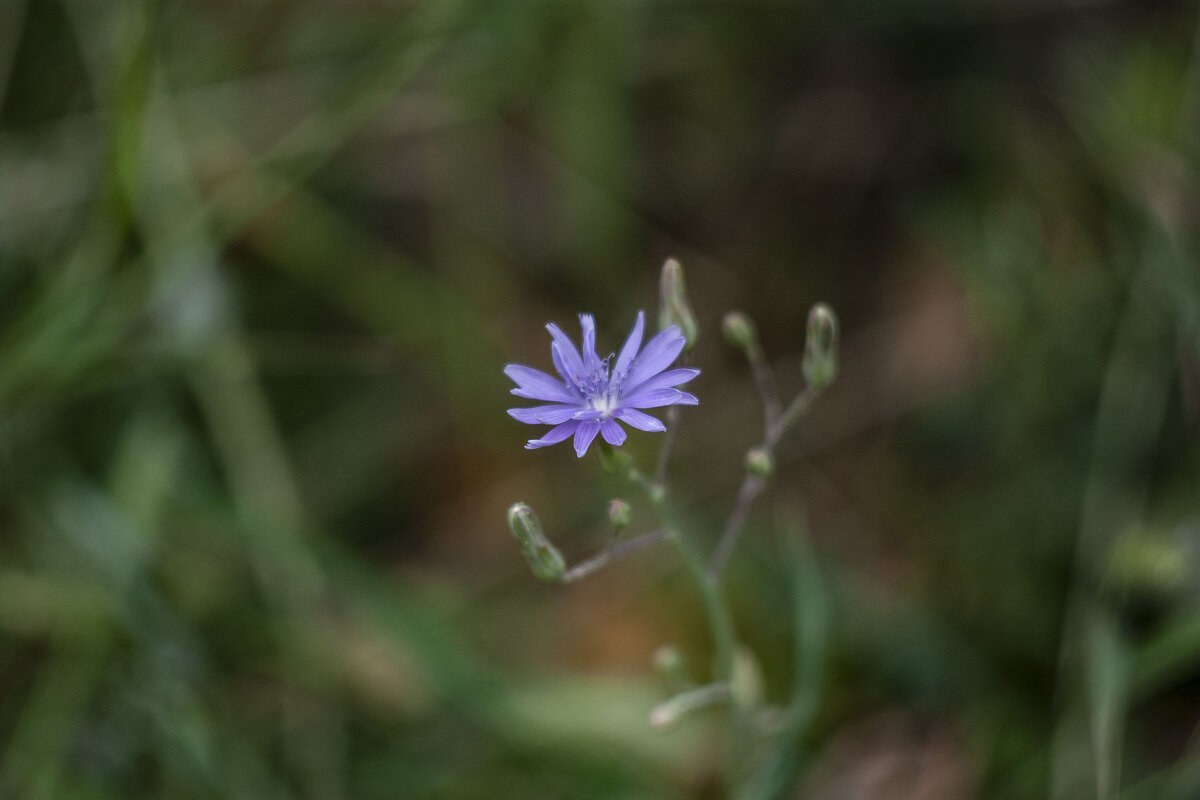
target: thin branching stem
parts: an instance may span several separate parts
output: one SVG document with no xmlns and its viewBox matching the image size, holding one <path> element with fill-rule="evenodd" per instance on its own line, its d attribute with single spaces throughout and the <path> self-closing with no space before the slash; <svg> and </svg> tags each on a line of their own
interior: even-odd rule
<svg viewBox="0 0 1200 800">
<path fill-rule="evenodd" d="M 630 469 L 626 476 L 644 490 L 660 518 L 666 526 L 670 539 L 679 552 L 701 595 L 714 644 L 716 682 L 731 682 L 734 677 L 735 652 L 737 645 L 732 615 L 719 580 L 710 577 L 705 568 L 705 559 L 693 540 L 686 534 L 672 506 L 665 486 L 648 480 L 635 469 Z M 729 741 L 728 772 L 731 782 L 737 783 L 742 757 L 743 724 L 736 703 L 731 709 L 732 734 Z"/>
<path fill-rule="evenodd" d="M 734 649 L 736 640 L 731 614 L 722 590 L 718 582 L 709 578 L 705 570 L 704 559 L 695 543 L 687 536 L 682 527 L 664 488 L 647 479 L 634 468 L 626 474 L 629 480 L 643 489 L 659 517 L 666 527 L 667 535 L 680 553 L 686 566 L 700 590 L 713 637 L 716 654 L 717 678 L 728 679 L 732 674 Z"/>
<path fill-rule="evenodd" d="M 708 568 L 708 577 L 714 581 L 719 577 L 730 556 L 754 501 L 765 486 L 764 480 L 756 475 L 747 473 L 738 492 L 737 500 L 728 518 Z"/>
<path fill-rule="evenodd" d="M 618 543 L 614 542 L 609 548 L 571 568 L 563 576 L 560 582 L 569 583 L 578 580 L 597 571 L 612 562 L 632 553 L 665 540 L 669 537 L 669 532 L 666 528 L 656 530 L 633 539 Z"/>
<path fill-rule="evenodd" d="M 764 412 L 764 428 L 767 432 L 778 428 L 781 410 L 781 403 L 779 399 L 773 373 L 757 340 L 751 342 L 744 348 L 749 361 L 755 384 L 763 404 Z"/>
<path fill-rule="evenodd" d="M 656 472 L 654 483 L 660 489 L 665 489 L 667 473 L 677 438 L 680 414 L 678 405 L 668 407 L 666 425 L 667 429 Z"/>
<path fill-rule="evenodd" d="M 774 380 L 769 366 L 761 357 L 761 352 L 756 358 L 757 346 L 747 349 L 752 366 L 757 362 L 767 377 L 761 381 L 758 376 L 759 368 L 755 367 L 756 379 L 764 403 L 765 433 L 761 448 L 773 459 L 778 441 L 803 415 L 811 406 L 821 390 L 810 385 L 796 396 L 784 411 L 779 412 L 778 400 L 774 396 Z M 718 579 L 733 551 L 754 502 L 767 485 L 764 479 L 748 471 L 739 489 L 734 507 L 731 511 L 708 567 L 707 576 L 713 580 Z"/>
<path fill-rule="evenodd" d="M 769 431 L 768 441 L 772 450 L 779 440 L 807 411 L 820 393 L 820 389 L 809 386 L 797 395 L 779 419 L 777 427 L 774 431 Z"/>
</svg>

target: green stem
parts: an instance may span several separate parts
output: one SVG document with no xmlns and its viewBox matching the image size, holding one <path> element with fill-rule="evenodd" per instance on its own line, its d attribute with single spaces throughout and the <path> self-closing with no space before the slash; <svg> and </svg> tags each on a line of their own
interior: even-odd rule
<svg viewBox="0 0 1200 800">
<path fill-rule="evenodd" d="M 758 342 L 754 340 L 747 345 L 745 350 L 756 386 L 763 404 L 764 412 L 764 429 L 769 432 L 775 429 L 778 425 L 781 412 L 781 405 L 778 395 L 772 370 Z"/>
<path fill-rule="evenodd" d="M 662 521 L 671 541 L 679 551 L 688 569 L 701 592 L 706 611 L 708 615 L 715 648 L 719 679 L 729 679 L 732 674 L 733 654 L 736 640 L 731 615 L 719 582 L 707 575 L 704 559 L 698 547 L 684 532 L 665 489 L 649 481 L 633 468 L 629 475 L 630 480 L 642 488 Z"/>
<path fill-rule="evenodd" d="M 567 570 L 561 579 L 561 583 L 571 583 L 589 575 L 606 566 L 610 563 L 628 554 L 657 543 L 665 538 L 669 538 L 669 532 L 663 528 L 622 543 L 616 542 L 614 532 L 614 538 L 607 549 Z"/>
<path fill-rule="evenodd" d="M 705 559 L 693 540 L 686 535 L 664 487 L 646 478 L 635 468 L 630 468 L 626 478 L 643 489 L 665 527 L 668 537 L 679 552 L 684 563 L 700 591 L 714 644 L 717 682 L 733 680 L 736 635 L 730 610 L 718 577 L 709 575 Z M 730 759 L 729 770 L 731 783 L 735 782 L 740 761 L 742 733 L 744 727 L 735 704 L 731 707 L 732 725 L 730 736 Z"/>
<path fill-rule="evenodd" d="M 794 398 L 780 418 L 777 425 L 772 429 L 768 429 L 767 437 L 769 445 L 772 449 L 785 432 L 793 426 L 808 409 L 824 389 L 808 386 Z"/>
<path fill-rule="evenodd" d="M 718 579 L 729 559 L 754 502 L 766 486 L 766 481 L 748 470 L 739 489 L 734 508 L 731 512 L 707 570 L 710 578 L 714 581 Z M 776 447 L 783 434 L 795 424 L 811 406 L 823 389 L 809 386 L 796 396 L 786 409 L 780 414 L 776 408 L 773 412 L 768 392 L 763 392 L 765 414 L 767 421 L 762 449 L 773 459 Z"/>
</svg>

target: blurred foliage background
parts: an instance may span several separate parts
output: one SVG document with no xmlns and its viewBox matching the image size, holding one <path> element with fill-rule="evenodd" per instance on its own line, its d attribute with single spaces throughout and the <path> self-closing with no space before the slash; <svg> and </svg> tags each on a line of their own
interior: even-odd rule
<svg viewBox="0 0 1200 800">
<path fill-rule="evenodd" d="M 657 268 L 669 254 L 682 259 L 704 334 L 693 355 L 701 406 L 684 411 L 672 485 L 698 540 L 713 545 L 761 419 L 746 366 L 718 336 L 720 315 L 736 306 L 754 315 L 785 391 L 798 390 L 805 309 L 825 299 L 844 320 L 843 375 L 786 444 L 773 488 L 758 507 L 727 575 L 741 635 L 760 660 L 768 701 L 790 692 L 793 619 L 773 525 L 776 505 L 805 506 L 825 625 L 810 686 L 818 709 L 794 755 L 785 798 L 1194 798 L 1200 796 L 1200 276 L 1200 12 L 1185 1 L 929 0 L 768 2 L 276 0 L 0 0 L 0 798 L 721 798 L 719 715 L 703 715 L 664 735 L 647 730 L 646 713 L 667 694 L 649 664 L 660 642 L 677 642 L 702 675 L 712 652 L 697 597 L 670 550 L 646 551 L 574 587 L 545 587 L 529 576 L 503 523 L 509 502 L 528 500 L 572 561 L 604 545 L 604 503 L 620 488 L 568 447 L 523 451 L 534 430 L 508 419 L 507 360 L 549 368 L 544 322 L 597 314 L 601 348 L 617 349 L 638 308 L 654 308 Z M 647 433 L 626 445 L 647 461 L 659 442 Z"/>
</svg>

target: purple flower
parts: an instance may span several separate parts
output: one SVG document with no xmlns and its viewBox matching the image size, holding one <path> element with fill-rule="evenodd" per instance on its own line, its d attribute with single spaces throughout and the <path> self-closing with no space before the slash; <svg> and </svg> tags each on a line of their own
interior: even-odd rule
<svg viewBox="0 0 1200 800">
<path fill-rule="evenodd" d="M 642 431 L 657 432 L 666 430 L 662 421 L 639 410 L 674 405 L 697 405 L 697 398 L 675 387 L 694 379 L 701 370 L 690 368 L 667 369 L 682 351 L 686 340 L 677 326 L 672 325 L 659 332 L 640 350 L 645 324 L 644 312 L 639 311 L 634 326 L 619 353 L 600 360 L 595 350 L 595 324 L 592 315 L 580 314 L 583 342 L 582 355 L 565 333 L 553 322 L 546 326 L 552 338 L 551 353 L 554 365 L 561 379 L 524 365 L 508 364 L 503 372 L 518 385 L 511 394 L 533 400 L 546 401 L 547 405 L 509 409 L 508 413 L 520 422 L 555 426 L 539 439 L 530 440 L 525 448 L 534 449 L 561 442 L 573 436 L 576 453 L 581 458 L 599 433 L 610 445 L 621 446 L 627 435 L 618 420 Z"/>
</svg>

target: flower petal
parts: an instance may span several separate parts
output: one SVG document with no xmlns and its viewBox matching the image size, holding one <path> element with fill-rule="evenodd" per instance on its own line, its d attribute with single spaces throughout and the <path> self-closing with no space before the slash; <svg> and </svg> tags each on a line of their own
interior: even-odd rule
<svg viewBox="0 0 1200 800">
<path fill-rule="evenodd" d="M 549 322 L 546 327 L 553 338 L 552 355 L 555 359 L 556 366 L 568 384 L 578 384 L 586 374 L 583 362 L 574 344 L 558 325 Z M 556 356 L 554 351 L 556 346 L 559 349 Z"/>
<path fill-rule="evenodd" d="M 622 398 L 622 406 L 637 408 L 653 408 L 674 405 L 698 405 L 698 398 L 688 393 L 676 389 L 666 388 L 647 391 L 639 391 L 627 398 Z"/>
<path fill-rule="evenodd" d="M 578 398 L 569 391 L 567 387 L 549 375 L 534 368 L 518 364 L 507 364 L 504 369 L 504 374 L 517 383 L 519 388 L 512 390 L 513 394 L 527 399 L 573 403 L 578 402 Z"/>
<path fill-rule="evenodd" d="M 579 421 L 571 420 L 561 424 L 547 432 L 541 439 L 529 440 L 525 446 L 526 449 L 535 449 L 558 443 L 566 439 L 575 434 L 580 425 Z"/>
<path fill-rule="evenodd" d="M 676 359 L 686 343 L 686 339 L 677 326 L 672 325 L 660 332 L 648 342 L 646 346 L 636 358 L 625 383 L 626 391 L 631 391 L 637 388 L 639 384 L 663 371 Z"/>
<path fill-rule="evenodd" d="M 645 322 L 645 313 L 639 310 L 635 323 L 620 352 L 613 370 L 614 379 L 624 376 L 636 356 L 642 340 Z"/>
<path fill-rule="evenodd" d="M 552 404 L 525 408 L 514 408 L 507 411 L 514 419 L 527 424 L 540 424 L 557 425 L 571 419 L 578 410 L 578 405 Z"/>
<path fill-rule="evenodd" d="M 579 427 L 575 430 L 574 445 L 578 457 L 582 458 L 586 453 L 589 446 L 599 432 L 601 427 L 600 423 L 596 421 L 577 422 Z"/>
<path fill-rule="evenodd" d="M 578 383 L 576 378 L 570 371 L 563 358 L 560 353 L 560 348 L 558 344 L 552 342 L 551 351 L 552 361 L 556 370 L 562 378 L 567 387 L 573 392 L 578 393 Z"/>
<path fill-rule="evenodd" d="M 613 446 L 619 446 L 623 444 L 627 437 L 626 433 L 619 423 L 609 417 L 600 422 L 600 429 L 604 439 L 607 443 Z"/>
<path fill-rule="evenodd" d="M 604 366 L 596 352 L 596 333 L 594 317 L 589 314 L 580 314 L 579 318 L 582 331 L 582 353 L 584 365 L 587 370 L 589 376 L 594 378 L 602 375 Z"/>
<path fill-rule="evenodd" d="M 622 398 L 632 396 L 657 389 L 672 388 L 690 381 L 700 374 L 700 370 L 695 368 L 678 368 L 661 373 L 644 381 L 630 390 L 622 391 Z"/>
<path fill-rule="evenodd" d="M 592 421 L 600 419 L 603 415 L 604 412 L 594 409 L 588 408 L 584 408 L 576 411 L 572 416 L 572 418 L 580 421 Z"/>
<path fill-rule="evenodd" d="M 648 432 L 661 432 L 666 430 L 665 425 L 658 419 L 635 409 L 626 407 L 616 410 L 615 416 L 622 421 L 637 429 Z"/>
</svg>

